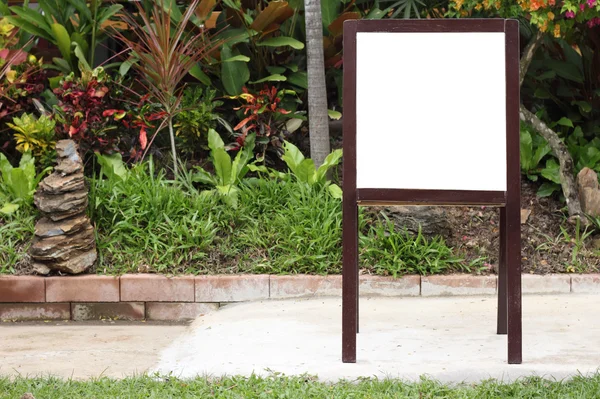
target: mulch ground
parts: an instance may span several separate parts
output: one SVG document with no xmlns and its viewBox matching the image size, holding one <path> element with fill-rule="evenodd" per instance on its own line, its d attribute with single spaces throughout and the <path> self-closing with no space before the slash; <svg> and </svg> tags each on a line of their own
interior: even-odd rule
<svg viewBox="0 0 600 399">
<path fill-rule="evenodd" d="M 598 247 L 599 241 L 595 236 L 597 232 L 592 227 L 580 225 L 569 221 L 563 204 L 558 197 L 539 198 L 536 194 L 539 185 L 523 180 L 521 201 L 522 217 L 521 231 L 522 239 L 522 264 L 523 272 L 539 274 L 568 272 L 573 273 L 598 272 L 600 265 L 600 251 Z M 483 207 L 447 207 L 447 213 L 452 233 L 446 237 L 447 243 L 470 262 L 480 265 L 482 258 L 486 258 L 481 272 L 496 272 L 498 261 L 499 235 L 499 212 L 497 208 Z"/>
</svg>

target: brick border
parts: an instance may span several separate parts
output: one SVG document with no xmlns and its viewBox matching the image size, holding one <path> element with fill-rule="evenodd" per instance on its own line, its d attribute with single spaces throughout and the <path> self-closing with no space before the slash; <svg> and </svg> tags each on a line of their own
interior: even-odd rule
<svg viewBox="0 0 600 399">
<path fill-rule="evenodd" d="M 14 276 L 0 276 L 0 320 L 16 321 L 23 320 L 93 320 L 103 319 L 126 320 L 185 321 L 218 309 L 221 304 L 247 301 L 321 297 L 341 297 L 341 276 L 291 275 L 287 276 L 257 275 L 179 276 L 174 277 L 146 274 L 127 274 L 119 277 L 100 275 L 92 275 L 60 277 Z M 414 275 L 397 278 L 365 275 L 360 277 L 360 288 L 362 297 L 393 297 L 495 295 L 497 291 L 497 276 L 450 275 L 420 276 Z M 600 294 L 600 274 L 581 274 L 523 275 L 523 294 Z"/>
</svg>

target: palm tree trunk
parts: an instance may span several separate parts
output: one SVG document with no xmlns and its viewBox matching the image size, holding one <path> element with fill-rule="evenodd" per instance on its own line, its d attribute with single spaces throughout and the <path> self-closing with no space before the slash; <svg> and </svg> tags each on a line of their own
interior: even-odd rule
<svg viewBox="0 0 600 399">
<path fill-rule="evenodd" d="M 308 84 L 308 108 L 309 122 L 310 156 L 314 160 L 316 168 L 320 166 L 330 151 L 330 145 L 327 106 L 327 93 L 325 79 L 325 73 L 323 49 L 323 27 L 320 0 L 304 0 L 305 10 L 307 64 Z"/>
</svg>

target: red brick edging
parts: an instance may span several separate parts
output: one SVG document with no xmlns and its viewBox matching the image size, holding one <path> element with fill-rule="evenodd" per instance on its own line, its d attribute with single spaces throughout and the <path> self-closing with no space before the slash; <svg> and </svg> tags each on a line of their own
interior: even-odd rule
<svg viewBox="0 0 600 399">
<path fill-rule="evenodd" d="M 314 297 L 341 296 L 342 276 L 322 276 L 296 275 L 290 276 L 254 275 L 180 276 L 175 277 L 147 274 L 127 274 L 120 277 L 97 275 L 54 277 L 20 276 L 0 276 L 0 320 L 92 320 L 105 319 L 179 321 L 188 320 L 217 309 L 222 304 L 247 301 Z M 490 295 L 496 294 L 497 278 L 492 276 L 453 275 L 421 277 L 412 275 L 399 278 L 372 276 L 360 276 L 361 296 L 380 296 L 387 297 Z M 576 275 L 557 274 L 544 276 L 532 275 L 523 275 L 523 294 L 600 293 L 600 274 Z"/>
</svg>

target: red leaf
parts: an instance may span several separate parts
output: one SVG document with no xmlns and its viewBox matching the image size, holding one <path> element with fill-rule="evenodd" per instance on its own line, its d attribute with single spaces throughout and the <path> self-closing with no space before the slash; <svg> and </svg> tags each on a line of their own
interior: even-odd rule
<svg viewBox="0 0 600 399">
<path fill-rule="evenodd" d="M 147 136 L 146 132 L 145 127 L 142 127 L 140 131 L 139 139 L 141 146 L 142 150 L 144 150 L 146 148 L 147 144 Z"/>
<path fill-rule="evenodd" d="M 252 115 L 244 119 L 240 122 L 234 127 L 234 131 L 237 130 L 238 130 L 248 123 L 250 120 L 254 119 L 254 115 Z"/>
</svg>

